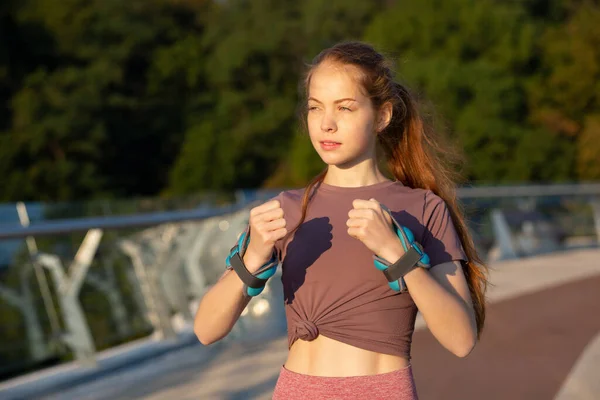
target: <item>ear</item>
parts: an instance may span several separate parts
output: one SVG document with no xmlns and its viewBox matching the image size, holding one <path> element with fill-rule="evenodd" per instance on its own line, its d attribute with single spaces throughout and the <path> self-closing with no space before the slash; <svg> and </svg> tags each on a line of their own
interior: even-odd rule
<svg viewBox="0 0 600 400">
<path fill-rule="evenodd" d="M 376 130 L 377 134 L 385 130 L 391 121 L 393 113 L 393 105 L 389 102 L 385 102 L 380 108 L 378 112 Z"/>
</svg>

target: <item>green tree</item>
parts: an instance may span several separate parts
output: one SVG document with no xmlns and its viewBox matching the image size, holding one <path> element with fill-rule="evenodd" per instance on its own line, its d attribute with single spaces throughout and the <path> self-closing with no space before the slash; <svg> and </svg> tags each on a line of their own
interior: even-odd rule
<svg viewBox="0 0 600 400">
<path fill-rule="evenodd" d="M 544 128 L 560 140 L 574 144 L 576 155 L 574 176 L 582 180 L 600 179 L 600 171 L 597 167 L 600 153 L 600 127 L 598 123 L 600 116 L 600 28 L 598 22 L 600 18 L 600 7 L 597 2 L 589 1 L 569 2 L 567 18 L 563 24 L 550 27 L 541 38 L 541 65 L 539 73 L 532 82 L 529 88 L 529 99 L 531 110 L 530 120 Z"/>
<path fill-rule="evenodd" d="M 434 104 L 444 118 L 443 124 L 464 150 L 468 161 L 464 171 L 469 179 L 477 181 L 511 181 L 559 179 L 568 176 L 570 158 L 556 158 L 564 143 L 554 141 L 553 136 L 527 123 L 526 81 L 535 70 L 532 66 L 535 60 L 536 38 L 541 28 L 531 20 L 525 9 L 519 4 L 469 0 L 456 0 L 446 1 L 426 0 L 421 2 L 400 3 L 375 18 L 367 31 L 366 38 L 401 59 L 398 68 L 399 78 L 416 92 L 423 93 Z M 531 146 L 539 140 L 547 142 L 545 146 Z"/>
<path fill-rule="evenodd" d="M 24 199 L 61 200 L 94 196 L 153 194 L 165 186 L 169 167 L 180 146 L 182 134 L 180 113 L 175 111 L 181 103 L 175 93 L 166 98 L 161 91 L 151 91 L 147 77 L 155 52 L 200 29 L 195 12 L 185 4 L 163 1 L 71 0 L 58 4 L 48 0 L 30 0 L 26 7 L 20 9 L 14 18 L 21 24 L 39 26 L 54 43 L 54 58 L 49 62 L 40 64 L 24 80 L 24 85 L 15 93 L 11 102 L 11 127 L 1 136 L 0 171 L 10 178 L 0 184 L 0 197 L 6 199 Z"/>
<path fill-rule="evenodd" d="M 179 74 L 187 79 L 193 88 L 200 84 L 203 90 L 190 98 L 186 121 L 185 140 L 171 174 L 170 193 L 181 193 L 205 188 L 220 189 L 230 189 L 238 187 L 258 187 L 276 166 L 289 144 L 294 123 L 296 84 L 300 62 L 298 47 L 302 46 L 295 3 L 265 0 L 226 3 L 218 10 L 216 17 L 220 22 L 207 26 L 201 46 L 205 61 L 203 73 L 205 80 L 197 80 L 193 77 L 203 72 L 189 69 L 196 68 L 196 64 L 175 70 L 171 74 Z"/>
</svg>

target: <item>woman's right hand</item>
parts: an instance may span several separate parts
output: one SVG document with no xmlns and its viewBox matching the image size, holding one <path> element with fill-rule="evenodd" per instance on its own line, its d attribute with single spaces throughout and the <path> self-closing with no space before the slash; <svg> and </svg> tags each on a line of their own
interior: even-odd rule
<svg viewBox="0 0 600 400">
<path fill-rule="evenodd" d="M 243 258 L 247 269 L 251 273 L 255 272 L 271 259 L 275 243 L 287 235 L 286 223 L 283 210 L 278 200 L 272 200 L 263 204 L 251 209 L 249 222 L 250 228 L 250 241 Z"/>
</svg>

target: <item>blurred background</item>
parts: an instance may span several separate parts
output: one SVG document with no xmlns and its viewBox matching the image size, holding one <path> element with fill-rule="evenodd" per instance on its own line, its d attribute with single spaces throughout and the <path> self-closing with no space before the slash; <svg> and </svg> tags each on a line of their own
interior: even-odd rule
<svg viewBox="0 0 600 400">
<path fill-rule="evenodd" d="M 223 261 L 247 222 L 249 208 L 287 189 L 303 186 L 324 167 L 298 122 L 299 85 L 305 66 L 319 51 L 341 40 L 362 39 L 396 60 L 397 77 L 422 100 L 424 113 L 465 154 L 459 191 L 479 253 L 491 267 L 488 324 L 477 348 L 467 359 L 457 359 L 441 348 L 418 319 L 412 359 L 418 388 L 422 399 L 600 399 L 600 392 L 600 266 L 600 2 L 591 0 L 427 0 L 411 1 L 389 0 L 129 0 L 3 0 L 0 4 L 0 398 L 91 399 L 140 398 L 151 399 L 240 399 L 269 398 L 287 351 L 280 277 L 272 278 L 266 290 L 249 305 L 229 336 L 219 343 L 203 347 L 190 329 L 198 302 L 223 271 Z"/>
</svg>

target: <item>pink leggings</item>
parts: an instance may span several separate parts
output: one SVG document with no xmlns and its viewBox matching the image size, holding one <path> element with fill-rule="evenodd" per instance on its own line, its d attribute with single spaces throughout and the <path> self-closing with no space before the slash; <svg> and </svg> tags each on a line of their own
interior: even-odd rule
<svg viewBox="0 0 600 400">
<path fill-rule="evenodd" d="M 325 377 L 305 375 L 290 371 L 282 365 L 281 371 L 273 395 L 273 400 L 320 399 L 318 400 L 337 399 L 343 400 L 350 399 L 412 400 L 418 400 L 411 366 L 395 371 L 376 375 L 341 377 Z"/>
</svg>

